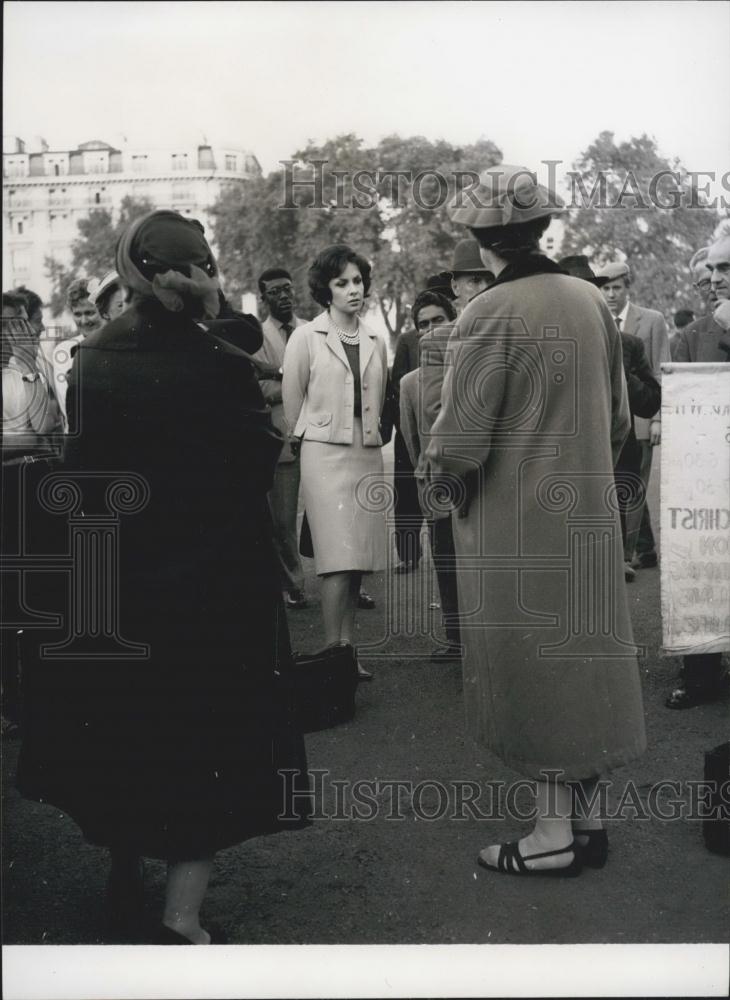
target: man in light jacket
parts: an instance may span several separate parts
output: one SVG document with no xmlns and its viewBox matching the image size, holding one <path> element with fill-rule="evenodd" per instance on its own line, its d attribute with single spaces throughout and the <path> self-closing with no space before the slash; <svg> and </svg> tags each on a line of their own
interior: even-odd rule
<svg viewBox="0 0 730 1000">
<path fill-rule="evenodd" d="M 291 276 L 283 267 L 266 269 L 259 277 L 260 298 L 270 313 L 262 325 L 264 339 L 262 346 L 253 356 L 259 370 L 260 387 L 271 410 L 273 424 L 283 433 L 285 443 L 279 458 L 272 489 L 269 495 L 285 605 L 293 609 L 305 607 L 304 576 L 297 543 L 297 516 L 300 479 L 299 442 L 293 440 L 284 415 L 282 400 L 282 366 L 286 345 L 293 330 L 305 322 L 294 314 L 294 291 Z"/>
<path fill-rule="evenodd" d="M 671 360 L 668 334 L 665 320 L 660 312 L 635 305 L 629 299 L 630 271 L 628 263 L 610 263 L 597 272 L 598 283 L 620 332 L 636 336 L 643 342 L 649 364 L 657 381 L 661 383 L 661 364 Z M 627 514 L 627 539 L 625 551 L 625 562 L 632 563 L 636 569 L 656 567 L 658 559 L 647 503 L 642 508 Z M 661 436 L 660 410 L 649 419 L 635 418 L 636 439 L 641 450 L 640 478 L 646 495 L 651 469 L 653 447 L 660 444 Z"/>
</svg>

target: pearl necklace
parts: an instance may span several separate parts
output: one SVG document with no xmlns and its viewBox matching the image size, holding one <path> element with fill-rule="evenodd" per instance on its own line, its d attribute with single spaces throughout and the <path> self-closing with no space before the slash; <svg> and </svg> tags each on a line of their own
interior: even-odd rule
<svg viewBox="0 0 730 1000">
<path fill-rule="evenodd" d="M 359 344 L 359 319 L 354 333 L 348 333 L 342 330 L 334 321 L 330 315 L 329 320 L 342 343 L 352 346 Z"/>
</svg>

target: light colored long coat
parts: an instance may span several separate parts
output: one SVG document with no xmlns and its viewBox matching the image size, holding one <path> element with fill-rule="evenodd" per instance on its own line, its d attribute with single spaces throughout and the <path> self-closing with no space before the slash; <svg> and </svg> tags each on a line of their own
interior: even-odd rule
<svg viewBox="0 0 730 1000">
<path fill-rule="evenodd" d="M 637 757 L 645 748 L 642 699 L 624 583 L 620 526 L 613 489 L 613 465 L 630 425 L 619 334 L 600 293 L 585 281 L 560 274 L 538 274 L 495 286 L 475 299 L 461 316 L 449 342 L 450 365 L 444 381 L 441 412 L 432 429 L 427 455 L 433 474 L 453 475 L 466 491 L 460 517 L 453 518 L 455 544 L 459 562 L 459 603 L 466 650 L 464 673 L 467 725 L 473 735 L 519 772 L 539 780 L 547 769 L 558 771 L 557 780 L 588 779 Z"/>
</svg>

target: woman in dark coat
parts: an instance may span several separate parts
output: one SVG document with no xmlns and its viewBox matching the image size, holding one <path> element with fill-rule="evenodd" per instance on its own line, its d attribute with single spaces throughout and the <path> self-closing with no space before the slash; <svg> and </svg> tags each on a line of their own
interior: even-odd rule
<svg viewBox="0 0 730 1000">
<path fill-rule="evenodd" d="M 119 518 L 118 642 L 148 647 L 148 654 L 49 661 L 31 682 L 29 722 L 18 775 L 21 792 L 65 809 L 90 842 L 112 848 L 111 897 L 130 919 L 140 893 L 139 856 L 168 859 L 168 887 L 160 943 L 209 943 L 198 915 L 216 851 L 288 825 L 277 817 L 292 814 L 279 769 L 306 770 L 302 737 L 278 709 L 274 670 L 286 665 L 291 652 L 280 595 L 266 498 L 281 446 L 247 354 L 209 332 L 220 309 L 216 265 L 199 224 L 162 210 L 134 222 L 117 247 L 117 269 L 131 301 L 127 311 L 79 346 L 69 386 L 69 415 L 74 419 L 65 458 L 68 477 L 81 487 L 83 516 L 108 515 L 115 481 L 134 475 L 126 497 L 118 491 L 116 507 L 132 511 Z M 290 829 L 307 821 L 303 814 L 288 821 Z"/>
<path fill-rule="evenodd" d="M 599 291 L 539 254 L 539 240 L 561 202 L 525 170 L 502 165 L 484 172 L 469 207 L 452 207 L 452 219 L 468 226 L 480 244 L 484 264 L 498 276 L 494 284 L 465 308 L 448 343 L 453 360 L 442 389 L 442 409 L 433 427 L 427 454 L 435 474 L 455 476 L 464 494 L 452 526 L 458 562 L 467 721 L 473 736 L 510 766 L 536 783 L 537 826 L 518 842 L 488 846 L 478 859 L 491 870 L 520 875 L 579 873 L 584 862 L 598 867 L 606 862 L 607 838 L 598 815 L 571 798 L 570 782 L 588 798 L 592 782 L 637 757 L 646 747 L 640 683 L 622 569 L 624 561 L 612 470 L 630 426 L 619 333 Z"/>
</svg>

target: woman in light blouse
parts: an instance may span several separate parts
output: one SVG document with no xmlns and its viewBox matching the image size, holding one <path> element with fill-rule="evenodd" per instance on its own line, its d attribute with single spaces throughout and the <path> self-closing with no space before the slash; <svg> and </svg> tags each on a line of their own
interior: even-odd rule
<svg viewBox="0 0 730 1000">
<path fill-rule="evenodd" d="M 370 286 L 370 264 L 347 245 L 336 245 L 321 251 L 309 269 L 309 283 L 312 296 L 326 310 L 291 334 L 284 358 L 282 391 L 285 416 L 295 435 L 301 440 L 301 478 L 303 498 L 311 530 L 317 575 L 322 577 L 322 604 L 326 645 L 353 644 L 354 622 L 362 574 L 384 569 L 386 552 L 385 514 L 368 503 L 367 496 L 383 473 L 379 424 L 387 386 L 387 356 L 384 342 L 358 318 Z M 372 676 L 359 667 L 363 681 Z"/>
</svg>

